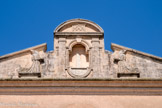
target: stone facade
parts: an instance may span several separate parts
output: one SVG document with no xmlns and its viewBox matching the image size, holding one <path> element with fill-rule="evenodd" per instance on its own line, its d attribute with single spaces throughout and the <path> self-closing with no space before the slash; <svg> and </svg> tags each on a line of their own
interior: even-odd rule
<svg viewBox="0 0 162 108">
<path fill-rule="evenodd" d="M 76 108 L 146 108 L 161 108 L 162 106 L 161 99 L 162 101 L 162 58 L 158 57 L 112 43 L 111 46 L 113 53 L 104 49 L 104 32 L 100 26 L 91 21 L 80 19 L 73 19 L 60 24 L 54 31 L 54 50 L 49 52 L 47 51 L 47 45 L 43 44 L 36 46 L 3 56 L 0 56 L 0 108 Z"/>
<path fill-rule="evenodd" d="M 105 50 L 104 45 L 104 31 L 100 26 L 93 22 L 87 20 L 79 19 L 73 19 L 60 24 L 54 31 L 54 50 L 50 52 L 46 52 L 46 44 L 43 44 L 23 50 L 17 52 L 2 56 L 0 56 L 0 79 L 14 79 L 33 78 L 37 78 L 41 79 L 45 78 L 58 79 L 76 79 L 80 78 L 89 79 L 97 79 L 101 78 L 106 79 L 158 79 L 162 78 L 162 58 L 158 57 L 138 51 L 125 47 L 115 44 L 111 44 L 112 52 Z"/>
</svg>

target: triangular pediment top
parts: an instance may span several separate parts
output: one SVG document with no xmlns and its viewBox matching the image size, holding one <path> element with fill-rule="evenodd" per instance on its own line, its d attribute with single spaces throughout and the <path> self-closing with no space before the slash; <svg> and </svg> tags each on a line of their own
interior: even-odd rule
<svg viewBox="0 0 162 108">
<path fill-rule="evenodd" d="M 142 52 L 131 48 L 126 47 L 113 43 L 111 43 L 111 48 L 113 51 L 118 50 L 118 51 L 121 50 L 126 50 L 126 52 L 132 52 L 136 54 L 142 55 L 150 58 L 162 61 L 162 58 L 157 56 L 152 55 L 147 53 Z"/>
<path fill-rule="evenodd" d="M 14 56 L 26 53 L 31 53 L 31 50 L 36 50 L 40 51 L 41 50 L 45 52 L 47 49 L 47 45 L 48 44 L 45 43 L 35 46 L 25 49 L 15 52 L 1 56 L 0 55 L 0 60 L 2 60 L 10 58 Z"/>
</svg>

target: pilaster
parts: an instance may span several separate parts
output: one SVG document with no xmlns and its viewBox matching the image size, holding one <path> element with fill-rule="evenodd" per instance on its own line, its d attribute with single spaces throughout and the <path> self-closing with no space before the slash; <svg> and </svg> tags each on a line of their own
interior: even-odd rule
<svg viewBox="0 0 162 108">
<path fill-rule="evenodd" d="M 59 37 L 58 42 L 58 47 L 59 45 L 58 52 L 58 70 L 59 74 L 58 72 L 59 77 L 65 77 L 66 75 L 65 70 L 66 66 L 65 68 L 66 64 L 66 38 L 64 37 Z"/>
<path fill-rule="evenodd" d="M 92 42 L 91 56 L 91 62 L 92 66 L 91 64 L 93 71 L 92 75 L 93 74 L 92 76 L 95 78 L 99 77 L 100 71 L 101 71 L 100 66 L 100 46 L 99 48 L 100 44 L 99 38 L 92 38 L 91 44 Z"/>
</svg>

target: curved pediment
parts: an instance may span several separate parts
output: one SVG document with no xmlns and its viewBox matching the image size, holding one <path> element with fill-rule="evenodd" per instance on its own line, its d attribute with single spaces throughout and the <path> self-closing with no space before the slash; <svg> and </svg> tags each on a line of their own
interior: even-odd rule
<svg viewBox="0 0 162 108">
<path fill-rule="evenodd" d="M 102 28 L 100 26 L 93 22 L 88 20 L 80 19 L 71 19 L 73 20 L 69 20 L 59 25 L 54 31 L 54 33 L 59 32 L 93 32 L 102 33 L 104 32 Z"/>
</svg>

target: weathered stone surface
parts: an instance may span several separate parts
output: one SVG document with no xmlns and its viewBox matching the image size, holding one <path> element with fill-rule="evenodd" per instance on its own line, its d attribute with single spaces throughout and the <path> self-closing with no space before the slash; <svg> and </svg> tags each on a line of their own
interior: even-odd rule
<svg viewBox="0 0 162 108">
<path fill-rule="evenodd" d="M 61 24 L 54 30 L 54 50 L 48 52 L 46 51 L 47 45 L 43 44 L 23 50 L 0 57 L 0 108 L 75 108 L 144 108 L 161 108 L 162 104 L 161 102 L 162 98 L 162 58 L 151 55 L 115 44 L 111 45 L 113 52 L 108 51 L 104 49 L 104 33 L 101 27 L 91 21 L 80 19 L 72 19 Z"/>
<path fill-rule="evenodd" d="M 161 71 L 162 63 L 162 58 L 151 55 L 141 52 L 128 48 L 124 47 L 114 44 L 112 44 L 112 48 L 114 51 L 114 53 L 112 54 L 114 65 L 114 70 L 118 73 L 127 73 L 132 74 L 137 73 L 139 74 L 139 78 L 162 78 L 162 69 Z M 115 60 L 117 61 L 115 64 Z M 125 53 L 122 53 L 123 52 Z M 117 56 L 119 57 L 116 57 Z"/>
<path fill-rule="evenodd" d="M 104 48 L 104 33 L 101 27 L 94 23 L 90 21 L 81 19 L 74 19 L 65 22 L 61 24 L 55 29 L 54 34 L 54 50 L 50 52 L 46 52 L 46 44 L 44 44 L 24 50 L 14 53 L 0 57 L 0 78 L 7 78 L 11 79 L 18 78 L 49 78 L 92 78 L 102 78 L 106 79 L 121 78 L 128 79 L 130 78 L 145 79 L 149 78 L 158 79 L 162 78 L 162 58 L 151 55 L 138 51 L 128 48 L 115 44 L 111 45 L 113 52 L 107 51 Z"/>
<path fill-rule="evenodd" d="M 38 56 L 39 56 L 39 60 L 40 58 L 44 58 L 44 56 L 46 49 L 46 44 L 43 44 L 38 46 L 33 47 L 17 52 L 3 56 L 0 57 L 0 77 L 1 79 L 8 78 L 18 78 L 19 76 L 19 71 L 20 73 L 22 72 L 27 73 L 31 73 L 39 71 L 41 71 L 41 66 L 39 61 L 35 61 L 38 60 Z M 34 57 L 35 55 L 32 51 L 37 53 L 36 55 L 38 55 L 37 58 Z"/>
</svg>

